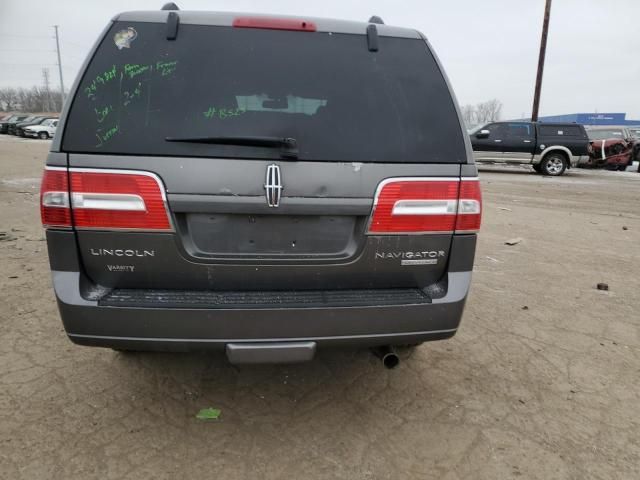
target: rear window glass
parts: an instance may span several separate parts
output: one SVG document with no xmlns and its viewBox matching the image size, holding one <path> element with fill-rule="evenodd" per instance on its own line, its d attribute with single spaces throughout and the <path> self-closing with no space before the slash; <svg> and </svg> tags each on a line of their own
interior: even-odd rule
<svg viewBox="0 0 640 480">
<path fill-rule="evenodd" d="M 187 25 L 180 25 L 176 41 L 166 41 L 166 25 L 150 23 L 116 23 L 107 34 L 82 78 L 71 107 L 63 138 L 63 149 L 69 152 L 272 159 L 280 158 L 280 150 L 262 147 L 166 142 L 166 137 L 217 137 L 262 136 L 297 139 L 300 160 L 457 163 L 466 162 L 464 141 L 453 101 L 437 64 L 423 40 L 380 37 L 378 52 L 368 51 L 366 36 Z"/>
<path fill-rule="evenodd" d="M 550 126 L 541 126 L 540 131 L 541 135 L 548 136 L 583 136 L 581 128 L 577 126 Z"/>
</svg>

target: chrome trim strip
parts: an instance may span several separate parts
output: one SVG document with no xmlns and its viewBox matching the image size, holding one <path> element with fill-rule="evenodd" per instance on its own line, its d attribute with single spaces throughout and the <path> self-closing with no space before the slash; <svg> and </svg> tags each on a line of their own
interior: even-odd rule
<svg viewBox="0 0 640 480">
<path fill-rule="evenodd" d="M 456 215 L 458 206 L 458 200 L 447 200 L 427 199 L 423 200 L 417 199 L 411 199 L 409 200 L 398 200 L 394 205 L 391 214 L 394 215 L 420 215 L 424 216 L 437 215 Z"/>
<path fill-rule="evenodd" d="M 139 195 L 133 194 L 116 194 L 104 193 L 82 192 L 73 192 L 71 195 L 71 205 L 75 208 L 83 209 L 102 210 L 133 211 L 146 211 L 146 205 L 143 198 Z"/>
<path fill-rule="evenodd" d="M 379 183 L 376 189 L 373 205 L 374 209 L 377 204 L 379 196 L 383 187 L 390 183 L 397 182 L 427 181 L 431 182 L 440 181 L 451 181 L 460 182 L 461 179 L 458 177 L 391 177 L 383 180 Z"/>
<path fill-rule="evenodd" d="M 402 337 L 404 336 L 430 334 L 448 333 L 457 332 L 457 329 L 450 329 L 410 332 L 406 332 L 383 334 L 369 334 L 342 336 L 302 337 L 291 338 L 245 339 L 199 339 L 187 338 L 183 339 L 177 338 L 134 337 L 129 337 L 107 336 L 67 333 L 69 337 L 112 340 L 135 341 L 160 342 L 210 343 L 256 343 L 279 342 L 295 342 L 306 341 L 352 339 L 381 338 Z"/>
<path fill-rule="evenodd" d="M 408 235 L 450 235 L 457 232 L 451 230 L 445 231 L 427 231 L 405 232 L 367 232 L 367 236 L 384 236 L 393 235 L 398 236 L 403 235 L 401 236 Z"/>
</svg>

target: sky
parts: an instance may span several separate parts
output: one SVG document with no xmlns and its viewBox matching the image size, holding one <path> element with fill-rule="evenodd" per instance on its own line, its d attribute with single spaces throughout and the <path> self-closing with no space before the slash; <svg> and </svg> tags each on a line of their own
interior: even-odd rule
<svg viewBox="0 0 640 480">
<path fill-rule="evenodd" d="M 174 0 L 182 10 L 213 10 L 325 17 L 365 21 L 374 14 L 382 17 L 386 24 L 416 28 L 427 36 L 444 66 L 460 104 L 473 104 L 495 98 L 503 102 L 503 119 L 530 116 L 545 0 L 350 0 L 321 0 L 317 1 L 283 0 L 258 1 L 244 0 Z M 627 119 L 640 119 L 640 0 L 553 0 L 540 110 L 541 116 L 581 112 L 627 112 Z M 59 25 L 62 62 L 65 87 L 70 87 L 86 54 L 108 21 L 117 13 L 129 10 L 157 10 L 165 0 L 0 0 L 0 87 L 43 85 L 43 68 L 48 68 L 52 86 L 59 86 L 53 24 Z"/>
</svg>

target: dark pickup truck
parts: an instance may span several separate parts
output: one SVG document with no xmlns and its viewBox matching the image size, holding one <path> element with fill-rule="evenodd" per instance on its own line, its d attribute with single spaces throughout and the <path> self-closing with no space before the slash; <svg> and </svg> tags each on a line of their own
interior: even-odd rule
<svg viewBox="0 0 640 480">
<path fill-rule="evenodd" d="M 574 123 L 566 124 L 555 123 L 517 122 L 494 122 L 476 128 L 470 132 L 471 139 L 475 160 L 479 162 L 495 162 L 525 164 L 531 164 L 535 171 L 547 175 L 558 176 L 563 174 L 566 169 L 588 161 L 589 139 L 583 126 Z"/>
</svg>

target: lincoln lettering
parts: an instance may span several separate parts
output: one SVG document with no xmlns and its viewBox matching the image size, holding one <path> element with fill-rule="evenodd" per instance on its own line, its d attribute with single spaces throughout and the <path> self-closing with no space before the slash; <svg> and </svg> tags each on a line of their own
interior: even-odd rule
<svg viewBox="0 0 640 480">
<path fill-rule="evenodd" d="M 153 250 L 123 249 L 112 249 L 96 248 L 98 249 L 90 248 L 90 254 L 94 256 L 136 257 L 155 257 L 155 251 Z"/>
<path fill-rule="evenodd" d="M 400 252 L 375 252 L 375 259 L 433 259 L 446 256 L 444 251 L 402 251 Z"/>
</svg>

